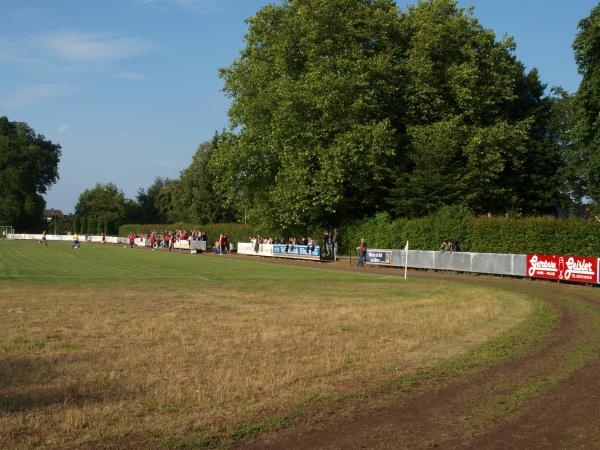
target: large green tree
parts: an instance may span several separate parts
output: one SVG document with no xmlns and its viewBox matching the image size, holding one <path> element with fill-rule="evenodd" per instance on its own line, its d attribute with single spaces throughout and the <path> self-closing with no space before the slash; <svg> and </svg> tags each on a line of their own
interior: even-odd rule
<svg viewBox="0 0 600 450">
<path fill-rule="evenodd" d="M 433 212 L 445 205 L 463 205 L 477 212 L 503 213 L 509 211 L 535 213 L 553 211 L 560 187 L 556 177 L 559 158 L 558 150 L 547 133 L 551 112 L 551 101 L 544 95 L 545 86 L 540 82 L 536 69 L 526 73 L 523 66 L 514 56 L 514 43 L 511 37 L 498 41 L 492 31 L 483 28 L 470 10 L 460 9 L 454 0 L 421 1 L 401 16 L 407 32 L 408 48 L 403 66 L 403 82 L 408 151 L 406 160 L 396 168 L 390 202 L 397 215 L 416 216 Z"/>
<path fill-rule="evenodd" d="M 573 45 L 579 72 L 583 77 L 576 95 L 575 139 L 580 153 L 582 173 L 590 196 L 596 204 L 600 201 L 600 4 L 593 8 L 588 17 L 580 21 L 579 30 Z"/>
<path fill-rule="evenodd" d="M 126 214 L 126 200 L 124 194 L 113 182 L 103 184 L 98 182 L 94 188 L 84 190 L 80 195 L 74 212 L 81 217 L 87 217 L 87 232 L 97 232 L 98 229 L 102 229 L 106 222 L 109 233 L 116 233 Z"/>
<path fill-rule="evenodd" d="M 138 190 L 136 198 L 138 207 L 137 210 L 137 218 L 132 223 L 157 224 L 166 223 L 167 218 L 161 209 L 159 195 L 161 190 L 171 181 L 167 178 L 156 177 L 152 184 L 146 189 L 142 188 Z"/>
<path fill-rule="evenodd" d="M 29 230 L 41 227 L 45 202 L 41 194 L 46 193 L 47 189 L 59 179 L 58 166 L 61 154 L 61 146 L 45 139 L 43 135 L 37 135 L 26 123 L 9 121 L 7 117 L 0 117 L 0 224 L 13 225 L 16 229 Z"/>
<path fill-rule="evenodd" d="M 391 0 L 289 0 L 265 7 L 250 19 L 245 48 L 231 66 L 222 70 L 226 92 L 232 97 L 231 126 L 235 134 L 216 150 L 211 163 L 217 186 L 255 220 L 283 226 L 316 225 L 359 217 L 386 209 L 403 216 L 425 215 L 445 205 L 461 205 L 477 212 L 504 212 L 540 213 L 553 211 L 560 192 L 560 149 L 549 130 L 553 104 L 535 70 L 527 71 L 514 55 L 515 45 L 511 38 L 498 40 L 493 31 L 483 28 L 471 11 L 459 8 L 456 0 L 422 0 L 402 13 Z"/>
<path fill-rule="evenodd" d="M 176 200 L 178 204 L 177 209 L 182 212 L 181 220 L 199 224 L 223 222 L 229 222 L 235 219 L 234 206 L 226 202 L 222 193 L 214 185 L 214 176 L 209 169 L 210 163 L 214 152 L 227 137 L 216 134 L 212 141 L 205 142 L 200 145 L 193 157 L 192 164 L 182 171 L 179 180 L 179 194 Z"/>
<path fill-rule="evenodd" d="M 562 182 L 562 190 L 559 203 L 561 208 L 565 214 L 576 213 L 586 202 L 589 197 L 585 172 L 586 159 L 578 142 L 576 130 L 577 110 L 576 95 L 570 94 L 562 88 L 554 88 L 551 99 L 552 107 L 550 126 L 551 137 L 560 150 L 561 160 L 558 171 L 559 178 Z"/>
<path fill-rule="evenodd" d="M 391 0 L 288 0 L 279 5 L 266 6 L 250 19 L 245 48 L 233 65 L 222 71 L 226 91 L 233 100 L 230 115 L 232 127 L 240 134 L 216 150 L 214 169 L 218 182 L 254 220 L 278 225 L 319 224 L 337 214 L 348 217 L 357 216 L 376 210 L 381 203 L 382 183 L 387 176 L 387 169 L 397 146 L 396 123 L 402 109 L 398 87 L 404 40 L 395 2 Z"/>
</svg>

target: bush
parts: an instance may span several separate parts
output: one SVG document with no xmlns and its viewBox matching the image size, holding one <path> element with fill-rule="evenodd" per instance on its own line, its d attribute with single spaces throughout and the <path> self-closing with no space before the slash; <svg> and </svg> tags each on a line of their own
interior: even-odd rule
<svg viewBox="0 0 600 450">
<path fill-rule="evenodd" d="M 347 253 L 355 248 L 360 239 L 364 237 L 371 248 L 397 249 L 403 248 L 408 240 L 411 249 L 428 250 L 438 250 L 444 238 L 460 242 L 462 250 L 476 252 L 526 254 L 530 253 L 585 256 L 593 257 L 600 256 L 600 223 L 594 220 L 542 218 L 476 218 L 468 216 L 462 217 L 454 211 L 447 211 L 441 214 L 415 219 L 399 219 L 385 223 L 374 218 L 347 224 L 341 227 L 341 251 Z"/>
</svg>

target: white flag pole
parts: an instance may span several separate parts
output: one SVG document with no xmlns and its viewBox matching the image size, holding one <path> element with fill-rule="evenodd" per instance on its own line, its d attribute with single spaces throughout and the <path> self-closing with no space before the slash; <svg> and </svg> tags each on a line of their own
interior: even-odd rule
<svg viewBox="0 0 600 450">
<path fill-rule="evenodd" d="M 409 242 L 408 239 L 405 248 L 405 266 L 404 279 L 407 279 L 407 274 L 408 256 L 409 246 Z"/>
</svg>

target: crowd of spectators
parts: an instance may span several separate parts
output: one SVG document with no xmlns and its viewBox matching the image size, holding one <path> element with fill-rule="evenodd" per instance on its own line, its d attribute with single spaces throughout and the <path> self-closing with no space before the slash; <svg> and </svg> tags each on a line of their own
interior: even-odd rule
<svg viewBox="0 0 600 450">
<path fill-rule="evenodd" d="M 285 253 L 294 253 L 298 246 L 306 246 L 308 253 L 314 253 L 319 245 L 319 241 L 313 236 L 300 237 L 292 236 L 288 239 L 267 237 L 257 235 L 250 237 L 250 241 L 254 249 L 255 253 L 258 253 L 261 244 L 276 244 L 285 245 Z M 324 245 L 320 246 L 320 254 L 322 258 L 326 258 L 338 260 L 338 250 L 339 234 L 336 228 L 331 232 L 325 230 L 323 233 L 323 239 L 322 241 Z"/>
<path fill-rule="evenodd" d="M 313 248 L 318 246 L 317 240 L 312 238 L 311 236 L 298 238 L 293 236 L 286 240 L 282 238 L 263 237 L 259 235 L 254 236 L 250 237 L 250 241 L 255 249 L 255 251 L 258 251 L 258 246 L 262 244 L 275 244 L 286 245 L 286 252 L 293 252 L 295 247 L 300 246 L 308 246 Z"/>
<path fill-rule="evenodd" d="M 131 230 L 128 237 L 130 247 L 133 247 L 136 238 L 146 239 L 150 241 L 151 247 L 154 249 L 167 249 L 170 251 L 174 250 L 174 246 L 176 242 L 184 240 L 193 241 L 207 241 L 207 237 L 206 233 L 199 230 L 191 230 L 193 231 L 182 230 L 168 231 L 164 230 L 160 231 L 154 230 L 149 233 L 135 233 Z"/>
<path fill-rule="evenodd" d="M 295 253 L 298 246 L 305 246 L 308 253 L 314 254 L 319 247 L 321 258 L 326 258 L 338 260 L 338 244 L 340 237 L 336 228 L 332 231 L 324 230 L 322 237 L 323 246 L 319 246 L 319 240 L 312 236 L 300 237 L 292 236 L 288 239 L 268 237 L 258 235 L 250 237 L 250 241 L 257 254 L 261 244 L 278 244 L 285 245 L 285 253 Z M 154 230 L 148 233 L 136 233 L 132 231 L 129 234 L 128 239 L 130 247 L 134 247 L 136 238 L 145 239 L 150 242 L 150 246 L 154 249 L 165 249 L 170 251 L 174 250 L 175 243 L 182 240 L 195 241 L 203 241 L 208 242 L 208 238 L 205 232 L 198 230 L 186 231 L 188 230 Z M 230 240 L 226 234 L 220 234 L 217 240 L 214 241 L 210 247 L 207 244 L 207 249 L 215 254 L 225 254 L 230 252 L 231 248 Z"/>
</svg>

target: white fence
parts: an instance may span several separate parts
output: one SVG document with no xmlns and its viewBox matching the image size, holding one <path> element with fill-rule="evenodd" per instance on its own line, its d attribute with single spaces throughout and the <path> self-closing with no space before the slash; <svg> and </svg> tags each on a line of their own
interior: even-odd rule
<svg viewBox="0 0 600 450">
<path fill-rule="evenodd" d="M 43 236 L 42 234 L 9 234 L 6 238 L 13 240 L 41 240 Z M 55 235 L 47 234 L 45 238 L 49 241 L 72 241 L 74 235 Z M 101 242 L 102 236 L 78 235 L 80 242 Z M 120 243 L 118 240 L 122 238 L 110 237 L 110 238 L 116 241 L 113 243 Z M 109 238 L 107 236 L 107 243 L 108 241 Z"/>
<path fill-rule="evenodd" d="M 197 250 L 206 251 L 206 241 L 201 241 L 179 240 L 174 245 L 174 249 L 187 250 Z M 6 238 L 13 240 L 41 240 L 43 235 L 41 234 L 9 234 Z M 115 244 L 129 244 L 128 237 L 105 236 L 106 243 Z M 79 235 L 79 239 L 81 243 L 89 242 L 96 243 L 102 243 L 102 236 L 90 235 Z M 46 235 L 46 239 L 49 241 L 72 241 L 74 235 Z M 145 238 L 135 238 L 134 245 L 138 247 L 150 247 L 151 245 L 150 240 Z"/>
<path fill-rule="evenodd" d="M 409 249 L 407 267 L 412 268 L 466 272 L 492 274 L 498 275 L 525 276 L 527 255 L 514 254 L 502 254 L 459 252 L 422 251 Z M 403 250 L 387 250 L 391 252 L 391 262 L 386 265 L 401 267 L 405 266 L 406 252 Z"/>
</svg>

